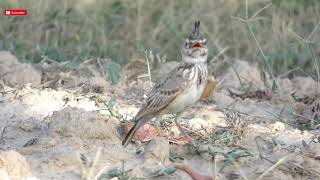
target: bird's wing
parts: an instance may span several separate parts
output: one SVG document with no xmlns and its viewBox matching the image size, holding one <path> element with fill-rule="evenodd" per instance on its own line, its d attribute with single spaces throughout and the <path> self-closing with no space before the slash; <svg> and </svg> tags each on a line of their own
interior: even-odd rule
<svg viewBox="0 0 320 180">
<path fill-rule="evenodd" d="M 162 77 L 155 85 L 149 94 L 144 104 L 143 104 L 135 118 L 137 120 L 145 116 L 152 115 L 157 113 L 164 109 L 178 96 L 183 92 L 185 88 L 189 86 L 192 78 L 195 77 L 195 71 L 192 64 L 182 63 L 179 65 L 169 73 Z"/>
<path fill-rule="evenodd" d="M 156 116 L 163 110 L 178 96 L 187 88 L 194 77 L 196 77 L 195 73 L 195 69 L 192 64 L 182 63 L 176 67 L 176 68 L 166 75 L 161 78 L 155 85 L 149 94 L 145 102 L 142 106 L 137 114 L 134 118 L 134 125 L 126 135 L 122 142 L 122 146 L 127 146 L 133 137 L 136 131 L 146 123 L 152 118 Z"/>
</svg>

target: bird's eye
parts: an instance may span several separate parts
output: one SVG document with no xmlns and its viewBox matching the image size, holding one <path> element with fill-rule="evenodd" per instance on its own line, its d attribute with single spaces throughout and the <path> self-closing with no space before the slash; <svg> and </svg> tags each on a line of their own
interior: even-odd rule
<svg viewBox="0 0 320 180">
<path fill-rule="evenodd" d="M 207 45 L 207 40 L 206 40 L 202 43 L 205 45 Z"/>
</svg>

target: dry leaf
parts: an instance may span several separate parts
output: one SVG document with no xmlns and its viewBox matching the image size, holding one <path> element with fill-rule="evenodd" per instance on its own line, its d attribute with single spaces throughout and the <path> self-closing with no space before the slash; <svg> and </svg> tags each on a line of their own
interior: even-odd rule
<svg viewBox="0 0 320 180">
<path fill-rule="evenodd" d="M 213 75 L 212 75 L 208 77 L 205 88 L 201 96 L 201 99 L 204 100 L 208 98 L 208 97 L 212 95 L 217 86 L 218 82 L 214 77 Z"/>
<path fill-rule="evenodd" d="M 132 140 L 134 141 L 147 142 L 149 141 L 155 137 L 159 134 L 157 128 L 149 124 L 145 124 L 145 125 L 138 129 L 134 135 Z M 129 123 L 124 125 L 126 127 L 124 127 L 126 134 L 133 126 L 133 124 L 131 123 Z"/>
<path fill-rule="evenodd" d="M 174 137 L 170 138 L 170 142 L 174 143 L 179 145 L 192 144 L 192 140 L 186 136 L 180 136 L 178 137 Z"/>
<path fill-rule="evenodd" d="M 250 91 L 242 93 L 235 92 L 234 90 L 228 89 L 229 93 L 230 93 L 231 97 L 238 97 L 244 100 L 244 99 L 248 98 L 251 99 L 266 100 L 268 100 L 266 101 L 271 100 L 272 96 L 272 92 L 271 92 L 268 90 L 262 90 Z"/>
</svg>

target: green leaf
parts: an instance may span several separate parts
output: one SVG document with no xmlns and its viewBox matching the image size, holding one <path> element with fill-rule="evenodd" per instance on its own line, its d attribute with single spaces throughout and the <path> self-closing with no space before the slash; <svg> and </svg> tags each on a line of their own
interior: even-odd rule
<svg viewBox="0 0 320 180">
<path fill-rule="evenodd" d="M 116 102 L 116 97 L 114 96 L 112 96 L 107 103 L 107 105 L 109 109 L 113 110 L 113 108 Z"/>
<path fill-rule="evenodd" d="M 154 177 L 161 176 L 165 176 L 170 175 L 174 173 L 176 173 L 174 172 L 178 169 L 175 167 L 167 167 L 169 168 L 160 169 L 160 170 L 155 172 L 154 174 L 153 172 L 154 176 Z"/>
<path fill-rule="evenodd" d="M 120 176 L 123 172 L 123 171 L 118 168 L 116 168 L 109 170 L 108 173 L 107 173 L 110 178 L 112 178 Z"/>
<path fill-rule="evenodd" d="M 105 103 L 107 107 L 109 112 L 111 115 L 111 116 L 116 117 L 120 116 L 119 115 L 117 111 L 116 113 L 114 110 L 114 107 L 116 103 L 116 98 L 117 97 L 113 96 Z"/>
<path fill-rule="evenodd" d="M 172 162 L 176 162 L 177 160 L 180 161 L 184 160 L 184 158 L 175 154 L 176 155 L 170 155 L 169 160 Z"/>
<path fill-rule="evenodd" d="M 274 81 L 276 80 L 273 80 L 272 89 L 273 92 L 277 92 L 278 88 L 278 86 L 276 82 Z"/>
<path fill-rule="evenodd" d="M 305 150 L 309 150 L 310 146 L 307 144 L 305 140 L 302 140 L 302 144 Z"/>
<path fill-rule="evenodd" d="M 228 146 L 233 144 L 234 142 L 233 136 L 231 132 L 232 131 L 227 131 L 226 136 L 228 140 L 228 145 L 227 143 Z"/>
<path fill-rule="evenodd" d="M 120 72 L 120 68 L 118 64 L 113 62 L 109 65 L 108 69 L 110 80 L 112 81 L 112 85 L 118 84 L 117 83 L 120 77 L 119 70 Z"/>
<path fill-rule="evenodd" d="M 228 152 L 224 155 L 225 158 L 224 163 L 221 167 L 219 171 L 219 172 L 223 172 L 224 169 L 228 166 L 232 164 L 233 162 L 242 157 L 246 157 L 251 156 L 253 155 L 246 150 L 247 149 L 241 148 L 237 148 L 239 149 L 235 149 Z"/>
</svg>

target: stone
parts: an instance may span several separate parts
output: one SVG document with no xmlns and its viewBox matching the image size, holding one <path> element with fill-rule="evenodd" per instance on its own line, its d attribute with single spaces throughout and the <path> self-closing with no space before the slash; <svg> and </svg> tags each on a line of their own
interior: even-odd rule
<svg viewBox="0 0 320 180">
<path fill-rule="evenodd" d="M 226 91 L 222 90 L 221 92 L 215 92 L 213 96 L 213 99 L 216 105 L 221 107 L 225 107 L 229 106 L 236 101 L 231 97 L 230 97 Z"/>
<path fill-rule="evenodd" d="M 20 87 L 28 83 L 31 83 L 33 87 L 34 86 L 39 86 L 41 83 L 41 71 L 35 68 L 33 65 L 29 64 L 22 64 L 18 61 L 16 57 L 9 52 L 5 51 L 0 51 L 0 76 L 2 76 L 5 83 L 13 87 L 16 86 L 20 86 Z"/>
<path fill-rule="evenodd" d="M 146 154 L 144 155 L 145 161 L 145 163 L 147 163 L 151 161 L 154 162 L 164 162 L 164 161 L 169 159 L 169 154 L 170 148 L 168 140 L 163 137 L 157 137 L 150 141 L 146 148 Z"/>
<path fill-rule="evenodd" d="M 66 108 L 60 111 L 54 112 L 52 116 L 46 119 L 49 124 L 49 131 L 52 135 L 57 134 L 63 137 L 76 137 L 92 139 L 105 139 L 113 143 L 120 143 L 120 139 L 117 135 L 117 120 L 111 117 L 106 116 L 101 114 L 97 112 L 87 112 L 74 108 Z"/>
<path fill-rule="evenodd" d="M 188 123 L 189 123 L 189 128 L 191 128 L 191 130 L 195 131 L 202 130 L 204 128 L 208 128 L 209 124 L 208 122 L 201 118 L 192 118 L 194 119 L 190 119 Z"/>
<path fill-rule="evenodd" d="M 264 81 L 260 71 L 257 65 L 255 64 L 250 64 L 247 62 L 238 60 L 237 62 L 236 60 L 232 67 L 229 68 L 224 76 L 224 80 L 221 85 L 225 88 L 233 88 L 237 89 L 241 88 L 241 85 L 239 79 L 240 76 L 241 81 L 245 82 L 248 84 L 252 83 L 257 89 L 265 89 Z"/>
<path fill-rule="evenodd" d="M 156 172 L 165 167 L 166 162 L 169 160 L 169 156 L 170 148 L 168 140 L 163 137 L 157 137 L 150 141 L 151 142 L 147 145 L 146 150 L 144 156 L 144 162 L 141 168 L 147 174 L 145 175 L 150 175 Z"/>
<path fill-rule="evenodd" d="M 4 151 L 0 152 L 0 174 L 2 178 L 7 179 L 3 177 L 9 177 L 9 179 L 13 178 L 14 179 L 18 178 L 19 179 L 23 179 L 28 177 L 31 176 L 30 168 L 29 165 L 24 156 L 17 152 L 12 150 L 8 151 Z"/>
<path fill-rule="evenodd" d="M 271 125 L 271 131 L 272 133 L 281 132 L 285 130 L 285 124 L 281 122 L 277 121 L 277 122 Z"/>
</svg>

